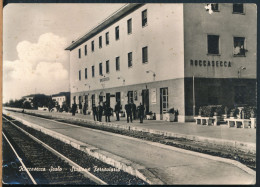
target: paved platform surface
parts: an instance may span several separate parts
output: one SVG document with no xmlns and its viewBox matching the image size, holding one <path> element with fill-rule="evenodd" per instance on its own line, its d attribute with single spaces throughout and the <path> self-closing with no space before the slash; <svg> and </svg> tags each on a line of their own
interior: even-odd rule
<svg viewBox="0 0 260 187">
<path fill-rule="evenodd" d="M 52 120 L 48 120 L 19 113 L 10 112 L 10 114 L 48 129 L 94 146 L 98 148 L 127 159 L 144 166 L 166 184 L 252 184 L 255 180 L 255 176 L 247 173 L 234 165 L 211 159 L 196 155 L 159 146 L 157 146 L 153 143 L 133 138 L 117 135 L 110 133 L 86 128 L 78 126 L 73 126 L 69 124 L 60 123 Z M 65 114 L 57 114 L 58 115 L 67 115 Z M 82 115 L 78 115 L 75 117 L 79 117 Z"/>
<path fill-rule="evenodd" d="M 230 128 L 225 124 L 220 125 L 216 126 L 196 125 L 195 122 L 188 122 L 184 123 L 176 122 L 171 122 L 155 120 L 144 120 L 144 123 L 140 123 L 139 120 L 134 120 L 133 123 L 127 123 L 125 116 L 119 119 L 121 120 L 117 122 L 115 117 L 111 117 L 111 123 L 121 125 L 125 125 L 133 127 L 140 127 L 144 128 L 170 132 L 182 134 L 199 136 L 211 138 L 215 138 L 219 139 L 243 142 L 248 143 L 256 143 L 256 129 L 246 128 L 245 129 L 241 128 L 233 128 L 235 127 Z M 69 113 L 63 113 L 53 112 L 34 110 L 25 110 L 25 111 L 42 114 L 56 116 L 54 117 L 76 118 L 92 120 L 93 122 L 93 116 L 91 115 L 75 114 L 77 115 L 73 116 Z M 103 115 L 102 121 L 105 122 L 105 118 Z M 22 109 L 17 109 L 20 110 Z"/>
</svg>

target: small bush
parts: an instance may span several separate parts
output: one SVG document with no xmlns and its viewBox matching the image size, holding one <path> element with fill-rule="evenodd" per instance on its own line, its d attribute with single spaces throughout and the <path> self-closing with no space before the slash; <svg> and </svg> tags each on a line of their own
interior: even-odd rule
<svg viewBox="0 0 260 187">
<path fill-rule="evenodd" d="M 220 115 L 224 114 L 224 106 L 220 105 L 210 105 L 206 106 L 203 106 L 201 107 L 202 113 L 203 116 L 208 117 L 212 117 L 214 114 L 214 112 L 217 112 L 219 116 Z"/>
</svg>

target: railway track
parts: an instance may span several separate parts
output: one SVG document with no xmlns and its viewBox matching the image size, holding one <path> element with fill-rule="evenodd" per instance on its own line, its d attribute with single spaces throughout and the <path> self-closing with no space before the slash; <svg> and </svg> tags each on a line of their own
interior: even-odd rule
<svg viewBox="0 0 260 187">
<path fill-rule="evenodd" d="M 21 161 L 17 165 L 16 170 L 18 169 L 24 179 L 17 182 L 23 184 L 82 184 L 86 185 L 101 184 L 113 184 L 111 185 L 120 184 L 148 184 L 140 179 L 100 161 L 76 149 L 71 146 L 51 137 L 36 130 L 28 127 L 3 114 L 3 136 L 8 143 L 12 150 L 6 148 L 7 142 L 5 145 L 3 160 L 11 161 L 7 159 L 12 151 L 17 157 L 12 159 Z M 10 171 L 8 174 L 8 163 L 5 163 L 6 167 L 3 171 L 3 176 L 7 175 L 10 180 Z"/>
</svg>

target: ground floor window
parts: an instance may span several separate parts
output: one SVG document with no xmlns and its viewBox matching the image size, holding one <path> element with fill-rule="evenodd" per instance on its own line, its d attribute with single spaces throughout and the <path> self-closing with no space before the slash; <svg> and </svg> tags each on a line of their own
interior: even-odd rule
<svg viewBox="0 0 260 187">
<path fill-rule="evenodd" d="M 208 86 L 208 104 L 212 105 L 216 105 L 219 104 L 218 98 L 220 95 L 220 93 L 219 90 L 222 89 L 218 86 Z"/>
<path fill-rule="evenodd" d="M 88 104 L 88 95 L 85 95 L 85 103 Z"/>
<path fill-rule="evenodd" d="M 128 101 L 129 103 L 133 103 L 133 91 L 128 91 Z"/>
<path fill-rule="evenodd" d="M 246 86 L 235 86 L 234 89 L 235 96 L 234 100 L 236 104 L 245 104 L 245 100 L 246 92 L 247 91 Z"/>
<path fill-rule="evenodd" d="M 95 95 L 94 93 L 91 97 L 92 101 L 92 107 L 95 106 Z"/>
<path fill-rule="evenodd" d="M 160 113 L 162 114 L 168 111 L 168 105 L 169 107 L 168 98 L 168 88 L 161 88 L 160 91 Z"/>
<path fill-rule="evenodd" d="M 120 106 L 121 104 L 121 96 L 120 92 L 116 92 L 116 102 L 119 102 Z"/>
</svg>

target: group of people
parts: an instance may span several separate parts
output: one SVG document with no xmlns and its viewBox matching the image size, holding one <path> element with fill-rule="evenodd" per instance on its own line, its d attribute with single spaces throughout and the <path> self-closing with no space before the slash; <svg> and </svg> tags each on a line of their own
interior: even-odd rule
<svg viewBox="0 0 260 187">
<path fill-rule="evenodd" d="M 112 122 L 110 121 L 110 117 L 113 113 L 113 110 L 107 102 L 99 102 L 98 106 L 95 106 L 95 103 L 92 107 L 93 117 L 94 121 L 97 121 L 102 122 L 102 117 L 104 112 L 104 114 L 106 123 L 107 122 Z M 128 102 L 125 106 L 125 110 L 127 119 L 127 123 L 131 122 L 137 118 L 137 111 L 140 121 L 140 123 L 143 123 L 144 113 L 145 108 L 144 107 L 141 102 L 137 108 L 136 106 L 133 102 L 129 102 L 128 100 Z M 116 121 L 119 121 L 120 119 L 120 114 L 122 110 L 122 107 L 119 101 L 118 100 L 115 106 L 114 111 L 116 114 Z M 72 114 L 74 117 L 77 109 L 77 105 L 74 101 L 74 103 L 72 106 Z M 88 107 L 86 103 L 85 103 L 83 107 L 83 113 L 85 116 L 86 115 L 86 111 Z M 82 104 L 79 104 L 79 113 L 81 113 L 82 115 Z"/>
<path fill-rule="evenodd" d="M 140 104 L 136 109 L 136 105 L 132 102 L 128 102 L 125 106 L 125 109 L 127 117 L 127 122 L 128 124 L 130 120 L 131 124 L 134 118 L 135 121 L 136 117 L 136 112 L 138 112 L 140 120 L 140 123 L 143 123 L 144 113 L 144 107 L 141 102 Z"/>
<path fill-rule="evenodd" d="M 111 107 L 110 107 L 108 103 L 104 102 L 102 107 L 102 102 L 99 102 L 98 106 L 96 108 L 95 103 L 92 108 L 94 121 L 97 121 L 102 122 L 103 111 L 104 111 L 105 119 L 106 122 L 110 122 L 110 116 L 112 115 L 113 111 Z"/>
</svg>

